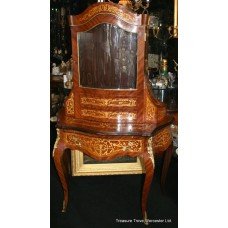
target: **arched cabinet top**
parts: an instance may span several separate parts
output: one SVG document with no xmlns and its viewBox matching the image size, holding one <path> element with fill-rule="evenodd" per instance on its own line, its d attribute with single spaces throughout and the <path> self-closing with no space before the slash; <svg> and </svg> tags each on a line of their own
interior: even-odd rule
<svg viewBox="0 0 228 228">
<path fill-rule="evenodd" d="M 143 21 L 142 19 L 142 15 L 138 15 L 125 7 L 114 3 L 108 2 L 104 2 L 106 3 L 98 3 L 94 4 L 89 7 L 82 13 L 78 15 L 73 15 L 69 16 L 69 22 L 70 26 L 81 26 L 87 23 L 93 19 L 98 16 L 113 15 L 113 17 L 117 19 L 115 20 L 120 20 L 129 24 L 133 25 L 138 26 L 142 25 Z"/>
<path fill-rule="evenodd" d="M 79 15 L 69 16 L 69 23 L 71 27 L 73 70 L 73 88 L 70 95 L 65 102 L 65 113 L 66 117 L 72 118 L 81 123 L 89 123 L 90 129 L 92 124 L 96 125 L 101 123 L 110 130 L 106 123 L 116 124 L 119 133 L 123 133 L 120 127 L 124 124 L 131 124 L 128 131 L 131 131 L 131 126 L 135 126 L 147 124 L 154 124 L 163 120 L 166 114 L 166 107 L 160 107 L 153 99 L 149 93 L 146 81 L 147 77 L 145 73 L 147 53 L 146 50 L 147 38 L 147 28 L 149 15 L 145 14 L 136 14 L 124 6 L 108 2 L 103 3 L 96 3 L 92 5 Z M 84 125 L 83 129 L 88 128 Z"/>
</svg>

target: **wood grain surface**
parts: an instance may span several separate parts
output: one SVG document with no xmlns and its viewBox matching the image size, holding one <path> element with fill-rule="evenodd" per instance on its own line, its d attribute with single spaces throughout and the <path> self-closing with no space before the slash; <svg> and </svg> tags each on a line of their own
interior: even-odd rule
<svg viewBox="0 0 228 228">
<path fill-rule="evenodd" d="M 141 157 L 144 163 L 146 171 L 142 194 L 142 212 L 144 219 L 146 219 L 147 203 L 148 195 L 154 172 L 154 164 L 153 155 L 169 148 L 165 158 L 162 183 L 164 183 L 170 160 L 171 148 L 172 140 L 169 126 L 172 122 L 172 117 L 167 115 L 165 105 L 154 98 L 153 93 L 148 82 L 146 58 L 147 34 L 148 15 L 138 15 L 130 11 L 126 8 L 117 4 L 107 2 L 92 4 L 86 11 L 79 15 L 69 17 L 72 39 L 73 75 L 73 88 L 67 99 L 65 100 L 63 109 L 59 112 L 57 125 L 58 135 L 53 153 L 53 157 L 64 192 L 64 196 L 63 211 L 65 211 L 68 203 L 68 178 L 69 150 L 79 150 L 91 157 L 97 160 L 110 160 L 120 156 Z M 81 79 L 80 70 L 86 67 L 86 62 L 80 68 L 80 60 L 78 38 L 80 33 L 88 33 L 94 29 L 98 29 L 101 24 L 107 24 L 112 26 L 102 26 L 109 28 L 116 25 L 118 28 L 111 31 L 125 31 L 125 35 L 121 37 L 119 48 L 129 47 L 124 45 L 124 37 L 133 35 L 136 40 L 135 47 L 131 49 L 136 51 L 136 66 L 136 74 L 127 72 L 123 73 L 130 66 L 121 65 L 122 67 L 119 74 L 115 74 L 115 70 L 107 68 L 113 67 L 113 64 L 103 67 L 102 69 L 108 69 L 104 76 L 109 80 L 113 80 L 117 75 L 135 78 L 135 83 L 131 84 L 128 77 L 125 80 L 117 79 L 117 84 L 113 81 L 103 83 L 99 74 L 96 70 L 98 64 L 104 64 L 105 59 L 102 53 L 102 44 L 99 43 L 98 47 L 95 52 L 101 61 L 91 61 L 89 57 L 84 60 L 88 62 L 90 69 L 88 72 L 85 68 L 86 78 Z M 95 34 L 93 38 L 104 42 L 102 36 Z M 123 57 L 127 57 L 127 48 L 121 51 Z M 82 47 L 84 51 L 88 51 L 86 47 Z M 86 34 L 83 39 L 92 34 Z M 113 50 L 111 57 L 115 55 Z M 103 31 L 107 32 L 110 30 L 106 29 Z M 81 85 L 80 80 L 84 80 Z M 115 88 L 109 88 L 110 85 Z"/>
</svg>

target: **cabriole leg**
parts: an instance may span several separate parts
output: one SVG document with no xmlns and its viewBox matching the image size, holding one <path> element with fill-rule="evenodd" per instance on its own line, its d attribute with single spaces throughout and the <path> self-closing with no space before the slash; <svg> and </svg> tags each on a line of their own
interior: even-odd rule
<svg viewBox="0 0 228 228">
<path fill-rule="evenodd" d="M 63 202 L 62 212 L 65 212 L 68 204 L 68 192 L 69 194 L 68 185 L 69 176 L 68 169 L 68 158 L 67 153 L 69 153 L 69 151 L 67 151 L 65 146 L 64 144 L 59 137 L 59 131 L 57 128 L 57 137 L 53 151 L 53 157 L 56 169 L 57 169 L 58 175 L 60 179 L 63 189 L 64 193 L 64 197 Z"/>
<path fill-rule="evenodd" d="M 167 175 L 171 160 L 173 152 L 173 143 L 172 143 L 165 152 L 164 157 L 163 165 L 162 169 L 161 180 L 161 188 L 164 193 L 165 186 L 165 183 Z"/>
<path fill-rule="evenodd" d="M 147 210 L 147 205 L 148 197 L 152 180 L 153 178 L 155 164 L 154 166 L 154 157 L 152 149 L 152 139 L 151 137 L 148 141 L 148 145 L 147 152 L 142 155 L 142 156 L 144 163 L 146 173 L 145 174 L 145 178 L 143 187 L 142 198 L 142 212 L 145 225 L 148 225 Z"/>
</svg>

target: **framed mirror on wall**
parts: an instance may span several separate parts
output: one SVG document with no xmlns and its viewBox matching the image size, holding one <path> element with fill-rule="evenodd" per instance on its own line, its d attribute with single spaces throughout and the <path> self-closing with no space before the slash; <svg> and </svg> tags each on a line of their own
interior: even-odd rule
<svg viewBox="0 0 228 228">
<path fill-rule="evenodd" d="M 108 175 L 129 174 L 141 174 L 145 172 L 144 166 L 142 166 L 142 164 L 139 158 L 124 157 L 116 159 L 109 161 L 96 161 L 93 159 L 83 154 L 82 152 L 75 150 L 76 151 L 72 151 L 71 155 L 72 167 L 72 176 L 85 176 Z"/>
</svg>

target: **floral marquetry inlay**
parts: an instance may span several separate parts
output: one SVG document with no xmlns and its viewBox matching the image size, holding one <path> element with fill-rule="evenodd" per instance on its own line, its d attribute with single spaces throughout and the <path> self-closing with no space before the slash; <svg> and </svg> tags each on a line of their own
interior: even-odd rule
<svg viewBox="0 0 228 228">
<path fill-rule="evenodd" d="M 171 143 L 172 141 L 172 136 L 170 127 L 167 127 L 165 128 L 159 132 L 153 137 L 152 144 L 153 150 L 159 151 L 163 151 L 166 150 Z"/>
<path fill-rule="evenodd" d="M 136 99 L 126 99 L 122 98 L 110 99 L 96 98 L 82 97 L 81 100 L 81 104 L 88 105 L 106 106 L 121 107 L 125 106 L 129 107 L 133 107 L 136 106 Z"/>
<path fill-rule="evenodd" d="M 121 139 L 108 139 L 84 135 L 71 133 L 66 133 L 65 136 L 67 144 L 72 145 L 72 148 L 76 147 L 82 151 L 85 150 L 100 157 L 105 157 L 109 155 L 114 154 L 121 152 L 135 152 L 137 153 L 142 152 L 143 146 L 143 142 L 142 140 L 132 139 L 127 140 Z"/>
<path fill-rule="evenodd" d="M 146 97 L 146 120 L 149 121 L 156 121 L 156 106 L 154 105 L 153 104 L 150 100 L 149 97 Z"/>
<path fill-rule="evenodd" d="M 108 4 L 101 4 L 96 6 L 91 9 L 88 9 L 88 10 L 83 16 L 78 18 L 78 21 L 81 23 L 87 22 L 86 21 L 91 19 L 97 14 L 105 13 L 109 13 L 121 18 L 122 19 L 130 23 L 134 23 L 135 22 L 135 18 L 130 14 L 122 11 L 116 6 Z"/>
<path fill-rule="evenodd" d="M 112 119 L 128 120 L 130 121 L 136 119 L 136 113 L 124 112 L 114 112 L 102 111 L 92 110 L 85 109 L 81 110 L 81 115 L 87 117 L 99 118 Z"/>
<path fill-rule="evenodd" d="M 75 114 L 74 113 L 74 95 L 72 92 L 69 97 L 66 101 L 66 114 L 71 115 Z"/>
</svg>

